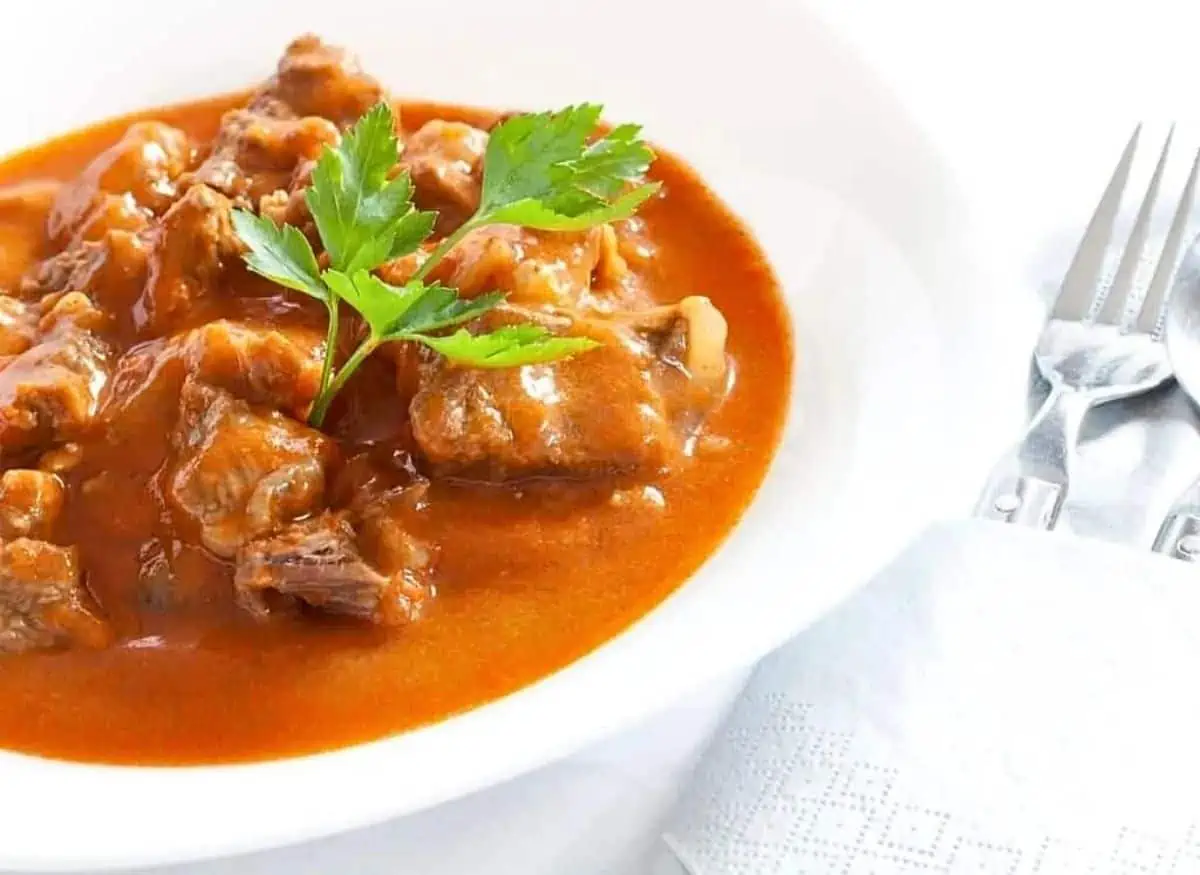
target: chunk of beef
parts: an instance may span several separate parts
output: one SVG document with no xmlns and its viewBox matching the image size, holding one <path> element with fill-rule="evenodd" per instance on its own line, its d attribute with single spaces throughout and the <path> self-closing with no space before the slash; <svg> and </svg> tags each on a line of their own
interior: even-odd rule
<svg viewBox="0 0 1200 875">
<path fill-rule="evenodd" d="M 411 175 L 414 188 L 414 200 L 421 209 L 438 211 L 438 230 L 444 234 L 453 231 L 475 212 L 479 205 L 483 157 L 488 140 L 486 132 L 459 122 L 432 120 L 421 127 L 406 142 L 401 162 Z"/>
<path fill-rule="evenodd" d="M 380 491 L 366 488 L 349 503 L 349 510 L 357 519 L 360 545 L 364 553 L 385 574 L 406 574 L 418 581 L 428 582 L 434 562 L 434 548 L 412 533 L 413 524 L 428 506 L 429 481 L 417 477 L 406 484 Z M 407 472 L 411 478 L 415 476 L 411 469 Z"/>
<path fill-rule="evenodd" d="M 362 70 L 354 56 L 340 48 L 326 44 L 316 36 L 310 34 L 299 37 L 288 46 L 278 65 L 276 73 L 259 91 L 253 104 L 262 107 L 277 107 L 281 105 L 296 116 L 318 116 L 330 120 L 342 128 L 348 127 L 374 105 L 388 96 L 379 82 Z"/>
<path fill-rule="evenodd" d="M 150 245 L 144 234 L 119 229 L 111 231 L 98 240 L 77 241 L 52 257 L 38 263 L 27 272 L 20 282 L 19 291 L 21 298 L 32 299 L 68 291 L 84 292 L 111 312 L 119 312 L 130 308 L 142 288 L 147 273 Z"/>
<path fill-rule="evenodd" d="M 345 519 L 327 512 L 314 518 L 293 524 L 275 535 L 248 543 L 238 552 L 235 585 L 241 603 L 255 616 L 265 616 L 270 612 L 265 593 L 275 592 L 326 612 L 354 617 L 385 625 L 401 625 L 415 620 L 432 594 L 428 565 L 414 565 L 389 575 L 383 574 L 364 559 L 357 546 L 354 530 Z"/>
<path fill-rule="evenodd" d="M 46 441 L 68 439 L 84 430 L 95 416 L 99 394 L 108 377 L 109 358 L 107 346 L 94 332 L 105 323 L 105 318 L 82 293 L 67 293 L 56 300 L 39 322 L 39 339 L 37 344 L 7 361 L 0 370 L 0 452 L 27 447 Z"/>
<path fill-rule="evenodd" d="M 306 162 L 297 167 L 288 188 L 280 188 L 260 198 L 258 209 L 259 213 L 281 226 L 286 224 L 298 227 L 306 237 L 316 240 L 317 230 L 308 207 L 306 196 L 306 188 L 311 182 L 311 171 L 315 166 L 315 162 Z"/>
<path fill-rule="evenodd" d="M 432 277 L 448 283 L 468 296 L 495 290 L 505 291 L 514 304 L 561 309 L 603 311 L 645 306 L 650 301 L 621 253 L 618 232 L 610 225 L 602 225 L 580 232 L 554 232 L 534 231 L 507 225 L 486 226 L 468 234 L 432 272 Z M 416 254 L 384 265 L 380 272 L 385 280 L 396 284 L 409 278 L 423 257 Z"/>
<path fill-rule="evenodd" d="M 255 92 L 247 106 L 229 111 L 223 118 L 211 151 L 195 172 L 187 175 L 185 184 L 205 184 L 248 208 L 266 207 L 267 212 L 277 216 L 287 204 L 287 221 L 302 226 L 308 215 L 301 193 L 324 146 L 337 144 L 341 132 L 386 95 L 376 80 L 364 74 L 350 55 L 309 35 L 289 45 L 274 75 Z"/>
<path fill-rule="evenodd" d="M 590 336 L 602 346 L 565 361 L 500 370 L 460 369 L 436 357 L 428 356 L 419 368 L 419 387 L 410 405 L 413 434 L 425 458 L 441 470 L 498 481 L 547 474 L 586 476 L 613 471 L 650 470 L 675 465 L 727 389 L 726 322 L 707 298 L 691 296 L 675 305 L 595 316 L 559 315 L 508 306 L 494 311 L 482 320 L 485 327 L 512 320 L 539 322 L 556 334 Z"/>
<path fill-rule="evenodd" d="M 241 250 L 241 245 L 232 227 L 230 216 L 231 204 L 227 198 L 206 186 L 192 186 L 170 209 L 152 231 L 150 264 L 140 306 L 139 327 L 153 335 L 160 335 L 188 311 L 195 300 L 207 295 L 218 283 L 227 264 L 236 259 Z"/>
<path fill-rule="evenodd" d="M 92 647 L 102 647 L 111 639 L 108 627 L 87 606 L 87 597 L 81 586 L 77 555 L 74 548 L 58 546 L 37 540 L 19 538 L 0 544 L 0 653 L 16 653 L 75 644 Z"/>
<path fill-rule="evenodd" d="M 413 434 L 424 456 L 439 469 L 490 479 L 502 480 L 547 474 L 589 476 L 603 472 L 661 468 L 669 462 L 679 443 L 668 419 L 655 381 L 653 349 L 645 339 L 621 328 L 600 323 L 584 326 L 565 320 L 553 324 L 559 333 L 590 334 L 603 345 L 566 361 L 495 370 L 458 368 L 436 357 L 423 366 L 420 387 L 410 406 Z"/>
<path fill-rule="evenodd" d="M 113 231 L 139 232 L 150 226 L 154 214 L 137 203 L 129 193 L 123 194 L 102 194 L 98 196 L 93 207 L 79 224 L 73 241 L 102 241 Z"/>
<path fill-rule="evenodd" d="M 35 181 L 0 187 L 0 289 L 13 290 L 18 289 L 21 278 L 45 253 L 47 242 L 45 230 L 47 217 L 61 188 L 61 183 L 46 181 Z"/>
<path fill-rule="evenodd" d="M 187 177 L 188 184 L 204 184 L 248 207 L 257 206 L 261 198 L 278 191 L 298 191 L 306 185 L 312 162 L 318 158 L 324 145 L 337 143 L 339 136 L 338 128 L 327 119 L 316 117 L 277 117 L 249 108 L 238 108 L 225 114 L 211 153 L 197 169 Z"/>
<path fill-rule="evenodd" d="M 78 240 L 53 257 L 42 262 L 23 279 L 20 291 L 25 298 L 72 290 L 85 292 L 129 327 L 145 335 L 160 336 L 176 324 L 195 301 L 206 295 L 217 285 L 227 264 L 237 258 L 242 248 L 230 222 L 231 201 L 205 185 L 194 185 L 164 213 L 140 231 L 112 230 L 98 240 Z"/>
<path fill-rule="evenodd" d="M 179 514 L 198 528 L 200 542 L 218 556 L 232 556 L 240 546 L 256 538 L 271 534 L 293 519 L 306 515 L 321 507 L 325 485 L 325 468 L 333 449 L 327 437 L 275 411 L 256 408 L 223 391 L 189 379 L 182 390 L 180 420 L 173 438 L 175 457 L 167 472 L 166 495 Z"/>
<path fill-rule="evenodd" d="M 52 535 L 54 526 L 61 511 L 64 498 L 64 491 L 62 483 L 57 476 L 39 470 L 11 469 L 0 476 L 0 539 L 5 541 L 23 537 L 47 540 Z"/>
<path fill-rule="evenodd" d="M 189 372 L 205 383 L 221 388 L 250 403 L 272 406 L 301 416 L 316 395 L 320 380 L 324 340 L 318 335 L 291 328 L 287 333 L 271 329 L 260 329 L 226 320 L 218 320 L 191 331 L 183 342 L 184 353 Z"/>
<path fill-rule="evenodd" d="M 158 122 L 145 121 L 132 124 L 119 141 L 96 157 L 76 180 L 62 189 L 48 218 L 47 229 L 51 238 L 62 245 L 77 234 L 84 239 L 99 239 L 110 229 L 137 230 L 145 225 L 149 217 L 164 213 L 177 197 L 177 181 L 192 161 L 192 147 L 183 131 Z"/>
<path fill-rule="evenodd" d="M 195 381 L 223 390 L 247 403 L 273 408 L 303 419 L 319 385 L 323 340 L 321 331 L 292 326 L 280 330 L 225 320 L 217 320 L 160 341 L 140 344 L 124 354 L 115 366 L 99 415 L 102 426 L 113 439 L 134 440 L 147 429 L 161 434 L 163 411 L 177 409 L 181 386 L 189 376 Z"/>
<path fill-rule="evenodd" d="M 37 336 L 38 306 L 16 298 L 0 295 L 0 360 L 20 354 L 31 347 Z"/>
</svg>

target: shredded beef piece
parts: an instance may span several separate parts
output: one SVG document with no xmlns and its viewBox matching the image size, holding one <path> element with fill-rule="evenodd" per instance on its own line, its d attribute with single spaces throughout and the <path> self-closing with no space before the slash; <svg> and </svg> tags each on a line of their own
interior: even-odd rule
<svg viewBox="0 0 1200 875">
<path fill-rule="evenodd" d="M 353 528 L 344 518 L 329 512 L 294 524 L 274 535 L 247 543 L 238 553 L 235 586 L 244 607 L 257 617 L 269 615 L 269 605 L 263 593 L 272 592 L 296 599 L 312 607 L 329 613 L 346 615 L 385 625 L 400 625 L 417 620 L 424 604 L 432 595 L 427 565 L 413 564 L 389 575 L 383 574 L 364 559 L 359 551 Z"/>
<path fill-rule="evenodd" d="M 587 476 L 613 471 L 654 470 L 667 464 L 677 442 L 651 371 L 652 349 L 640 337 L 614 326 L 589 326 L 602 346 L 568 360 L 508 369 L 473 369 L 457 367 L 436 356 L 423 365 L 420 388 L 410 406 L 413 434 L 425 458 L 438 469 L 497 480 L 549 474 Z M 581 333 L 567 320 L 544 320 L 563 333 Z M 508 314 L 498 314 L 483 321 L 492 328 Z"/>
<path fill-rule="evenodd" d="M 48 252 L 48 242 L 45 230 L 47 217 L 63 186 L 60 182 L 37 180 L 0 187 L 0 231 L 4 244 L 0 249 L 0 290 L 15 291 L 20 288 L 21 278 Z"/>
<path fill-rule="evenodd" d="M 216 555 L 232 556 L 242 544 L 276 531 L 292 520 L 322 507 L 325 484 L 325 467 L 334 449 L 327 437 L 275 411 L 254 407 L 233 397 L 230 393 L 190 380 L 184 385 L 180 405 L 180 420 L 173 438 L 175 456 L 167 473 L 166 490 L 169 501 L 183 517 L 199 528 L 199 541 Z"/>
<path fill-rule="evenodd" d="M 323 345 L 322 338 L 293 330 L 286 333 L 278 330 L 262 329 L 225 320 L 218 320 L 194 330 L 182 341 L 188 371 L 204 382 L 225 389 L 240 399 L 294 413 L 300 418 L 317 393 L 320 381 Z"/>
<path fill-rule="evenodd" d="M 378 81 L 363 71 L 355 57 L 344 49 L 324 43 L 319 37 L 310 34 L 297 38 L 286 49 L 275 74 L 259 92 L 254 104 L 272 106 L 283 105 L 296 116 L 318 116 L 332 121 L 342 129 L 349 126 L 387 95 Z"/>
<path fill-rule="evenodd" d="M 475 212 L 479 204 L 482 175 L 482 162 L 488 139 L 486 132 L 459 122 L 432 120 L 424 125 L 407 140 L 400 162 L 411 175 L 414 188 L 414 199 L 420 208 L 438 211 L 438 231 L 444 234 L 454 230 Z"/>
<path fill-rule="evenodd" d="M 299 226 L 308 218 L 300 192 L 308 182 L 312 166 L 325 146 L 338 143 L 340 133 L 386 95 L 378 82 L 361 71 L 351 54 L 306 35 L 290 43 L 275 72 L 254 94 L 248 104 L 225 114 L 210 153 L 193 173 L 186 175 L 184 185 L 207 184 L 246 208 L 258 208 L 266 197 L 268 210 L 278 212 L 280 199 L 290 203 L 288 219 Z"/>
<path fill-rule="evenodd" d="M 94 332 L 105 323 L 105 316 L 81 293 L 69 293 L 55 300 L 38 324 L 39 340 L 35 345 L 7 361 L 0 370 L 0 451 L 18 449 L 70 438 L 82 432 L 91 422 L 97 411 L 97 399 L 108 377 L 109 353 L 107 346 Z"/>
<path fill-rule="evenodd" d="M 484 329 L 513 321 L 536 321 L 558 334 L 590 336 L 602 345 L 567 360 L 509 369 L 459 368 L 437 356 L 426 355 L 418 370 L 418 389 L 410 405 L 413 434 L 424 457 L 439 470 L 490 480 L 507 480 L 549 474 L 585 477 L 608 472 L 651 471 L 674 465 L 727 389 L 726 321 L 706 297 L 689 297 L 677 304 L 635 311 L 583 316 L 559 309 L 553 313 L 505 305 L 479 320 Z"/>
<path fill-rule="evenodd" d="M 86 239 L 99 239 L 110 229 L 138 230 L 146 224 L 147 218 L 164 213 L 178 196 L 176 183 L 192 160 L 192 148 L 184 132 L 158 122 L 144 121 L 132 124 L 118 142 L 95 158 L 76 180 L 62 189 L 48 218 L 47 227 L 50 238 L 63 244 L 77 234 Z"/>
<path fill-rule="evenodd" d="M 18 653 L 73 644 L 91 647 L 102 647 L 112 638 L 107 627 L 87 606 L 87 597 L 81 585 L 76 549 L 25 538 L 18 538 L 0 544 L 0 653 Z"/>
<path fill-rule="evenodd" d="M 339 136 L 336 126 L 327 119 L 315 117 L 295 118 L 277 118 L 251 109 L 239 108 L 226 113 L 212 151 L 196 171 L 187 177 L 188 184 L 204 184 L 247 207 L 256 207 L 260 199 L 279 190 L 289 191 L 301 189 L 308 182 L 301 174 L 320 155 L 322 146 L 337 143 Z"/>
<path fill-rule="evenodd" d="M 498 290 L 506 292 L 511 303 L 526 306 L 602 312 L 646 306 L 650 303 L 621 253 L 622 238 L 612 225 L 602 225 L 580 232 L 554 232 L 534 231 L 509 225 L 492 225 L 471 232 L 432 270 L 431 277 L 448 283 L 467 296 Z M 380 275 L 389 282 L 402 283 L 409 279 L 427 254 L 423 250 L 381 266 Z"/>
<path fill-rule="evenodd" d="M 184 196 L 172 206 L 153 230 L 150 265 L 141 301 L 141 328 L 153 335 L 160 335 L 188 313 L 195 301 L 212 293 L 219 284 L 225 268 L 238 257 L 242 247 L 231 225 L 229 199 L 206 186 L 198 185 L 190 188 Z"/>
</svg>

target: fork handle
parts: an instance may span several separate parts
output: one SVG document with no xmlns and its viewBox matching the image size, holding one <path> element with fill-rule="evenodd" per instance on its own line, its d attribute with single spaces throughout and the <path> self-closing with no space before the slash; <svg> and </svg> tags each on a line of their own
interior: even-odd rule
<svg viewBox="0 0 1200 875">
<path fill-rule="evenodd" d="M 1154 552 L 1191 562 L 1200 562 L 1200 478 L 1197 478 L 1176 498 L 1165 517 L 1152 546 Z"/>
<path fill-rule="evenodd" d="M 1194 508 L 1190 510 L 1174 511 L 1168 515 L 1159 530 L 1152 547 L 1152 551 L 1190 562 L 1200 562 L 1200 509 Z"/>
<path fill-rule="evenodd" d="M 1021 442 L 1006 454 L 993 469 L 975 509 L 975 516 L 1043 530 L 1054 529 L 1067 496 L 1070 471 L 1083 420 L 1093 403 L 1086 394 L 1056 385 L 1033 418 Z"/>
</svg>

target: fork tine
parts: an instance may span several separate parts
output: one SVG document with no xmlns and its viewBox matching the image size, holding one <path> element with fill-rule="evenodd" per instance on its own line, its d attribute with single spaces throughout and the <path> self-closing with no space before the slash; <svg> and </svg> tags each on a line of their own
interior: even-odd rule
<svg viewBox="0 0 1200 875">
<path fill-rule="evenodd" d="M 1171 223 L 1163 249 L 1134 327 L 1135 332 L 1157 335 L 1161 328 L 1167 296 L 1190 218 L 1200 164 L 1200 151 L 1194 160 L 1182 195 Z"/>
<path fill-rule="evenodd" d="M 1099 280 L 1106 250 L 1129 174 L 1141 129 L 1140 123 L 1134 130 L 1079 244 L 1062 284 L 1052 312 L 1052 319 L 1081 320 L 1087 315 L 1092 306 L 1094 291 Z"/>
<path fill-rule="evenodd" d="M 1115 276 L 1104 297 L 1101 307 L 1095 318 L 1096 322 L 1114 325 L 1120 323 L 1127 306 L 1133 286 L 1134 277 L 1142 257 L 1150 224 L 1151 216 L 1156 201 L 1174 133 L 1173 125 L 1166 140 L 1119 263 Z"/>
</svg>

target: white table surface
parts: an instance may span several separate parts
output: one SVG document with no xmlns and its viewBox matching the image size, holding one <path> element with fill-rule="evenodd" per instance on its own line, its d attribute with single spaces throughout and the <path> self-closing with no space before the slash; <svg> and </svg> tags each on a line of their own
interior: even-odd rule
<svg viewBox="0 0 1200 875">
<path fill-rule="evenodd" d="M 1184 130 L 1200 135 L 1199 10 L 1195 3 L 1148 0 L 1102 4 L 1064 0 L 1018 0 L 1001 3 L 970 0 L 814 0 L 809 5 L 875 66 L 921 123 L 968 193 L 975 219 L 1034 284 L 1054 268 L 1096 196 L 1097 180 L 1105 177 L 1121 137 L 1135 119 L 1180 119 Z M 559 875 L 639 875 L 646 872 L 659 827 L 702 748 L 740 688 L 744 673 L 738 671 L 722 682 L 692 694 L 651 721 L 561 763 L 477 795 L 409 818 L 304 846 L 228 860 L 152 870 L 163 875 L 327 875 L 334 872 L 440 875 Z"/>
</svg>

